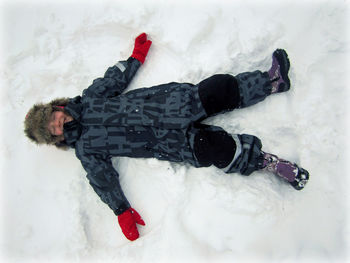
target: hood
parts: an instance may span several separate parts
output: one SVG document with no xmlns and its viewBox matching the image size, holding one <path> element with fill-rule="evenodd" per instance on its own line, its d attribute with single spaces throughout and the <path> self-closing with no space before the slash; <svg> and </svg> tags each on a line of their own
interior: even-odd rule
<svg viewBox="0 0 350 263">
<path fill-rule="evenodd" d="M 62 110 L 60 107 L 64 107 L 68 104 L 69 100 L 68 98 L 59 98 L 52 101 L 46 104 L 40 103 L 36 104 L 30 109 L 25 118 L 24 125 L 24 132 L 27 137 L 32 141 L 38 144 L 47 144 L 54 145 L 61 139 L 57 136 L 51 135 L 47 128 L 48 122 L 50 118 L 53 111 Z"/>
</svg>

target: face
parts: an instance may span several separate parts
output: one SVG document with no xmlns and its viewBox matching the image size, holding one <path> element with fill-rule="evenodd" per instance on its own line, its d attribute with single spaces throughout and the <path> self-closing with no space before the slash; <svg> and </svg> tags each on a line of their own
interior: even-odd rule
<svg viewBox="0 0 350 263">
<path fill-rule="evenodd" d="M 63 135 L 63 124 L 67 122 L 72 121 L 72 117 L 69 116 L 64 113 L 65 112 L 59 111 L 54 111 L 51 115 L 48 125 L 48 129 L 51 134 L 57 136 Z"/>
</svg>

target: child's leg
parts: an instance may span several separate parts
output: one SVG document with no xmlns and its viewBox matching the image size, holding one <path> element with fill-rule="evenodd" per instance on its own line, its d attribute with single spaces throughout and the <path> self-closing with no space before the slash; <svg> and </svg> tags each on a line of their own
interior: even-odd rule
<svg viewBox="0 0 350 263">
<path fill-rule="evenodd" d="M 201 81 L 198 85 L 198 91 L 200 99 L 208 116 L 212 116 L 216 114 L 232 110 L 236 108 L 244 108 L 260 102 L 273 93 L 286 91 L 290 88 L 290 83 L 288 75 L 289 67 L 289 61 L 287 53 L 283 50 L 278 49 L 273 54 L 273 60 L 271 68 L 268 72 L 264 72 L 258 71 L 241 73 L 234 77 L 234 76 L 227 74 L 218 74 Z"/>
<path fill-rule="evenodd" d="M 249 175 L 253 172 L 262 169 L 273 173 L 288 181 L 295 189 L 299 190 L 303 189 L 309 178 L 308 172 L 295 164 L 285 160 L 281 159 L 274 155 L 268 154 L 261 150 L 262 145 L 260 139 L 252 135 L 243 134 L 241 135 L 230 135 L 220 127 L 197 124 L 190 131 L 190 141 L 198 167 L 205 167 L 213 165 L 227 173 L 239 173 L 245 175 Z"/>
<path fill-rule="evenodd" d="M 290 64 L 288 56 L 286 52 L 281 49 L 277 49 L 272 56 L 272 63 L 271 67 L 268 72 L 264 72 L 258 71 L 242 73 L 236 76 L 237 81 L 238 81 L 241 99 L 240 108 L 244 108 L 257 103 L 265 99 L 269 95 L 276 93 L 284 92 L 290 90 L 290 81 L 288 75 Z"/>
</svg>

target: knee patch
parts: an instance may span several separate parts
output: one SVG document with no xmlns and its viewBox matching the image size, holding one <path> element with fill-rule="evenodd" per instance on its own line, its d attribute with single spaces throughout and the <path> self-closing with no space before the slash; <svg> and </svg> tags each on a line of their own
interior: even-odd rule
<svg viewBox="0 0 350 263">
<path fill-rule="evenodd" d="M 238 107 L 240 101 L 240 97 L 237 80 L 232 76 L 228 74 L 217 74 L 204 80 L 198 84 L 199 86 L 198 90 L 199 96 L 205 110 L 208 115 L 213 115 L 222 112 L 228 111 Z"/>
<path fill-rule="evenodd" d="M 201 166 L 207 167 L 211 165 L 214 165 L 219 168 L 223 168 L 229 165 L 234 156 L 236 149 L 236 145 L 234 140 L 228 133 L 223 130 L 214 131 L 207 129 L 199 129 L 194 138 L 194 153 L 197 159 Z"/>
</svg>

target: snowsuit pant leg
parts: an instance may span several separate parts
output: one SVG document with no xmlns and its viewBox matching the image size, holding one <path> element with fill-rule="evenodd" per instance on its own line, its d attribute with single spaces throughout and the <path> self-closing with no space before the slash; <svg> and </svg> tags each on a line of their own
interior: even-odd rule
<svg viewBox="0 0 350 263">
<path fill-rule="evenodd" d="M 257 70 L 253 72 L 247 72 L 239 74 L 235 77 L 228 74 L 216 74 L 202 81 L 198 85 L 198 93 L 203 106 L 208 116 L 207 117 L 226 112 L 238 108 L 244 108 L 255 104 L 263 100 L 271 94 L 272 88 L 268 73 Z"/>
<path fill-rule="evenodd" d="M 247 72 L 239 74 L 235 77 L 237 81 L 240 95 L 240 108 L 244 108 L 255 104 L 264 100 L 267 96 L 271 95 L 272 87 L 271 82 L 269 76 L 267 72 L 262 72 L 258 70 L 252 72 Z"/>
<path fill-rule="evenodd" d="M 200 167 L 213 165 L 221 169 L 227 173 L 233 173 L 238 172 L 244 175 L 250 175 L 253 171 L 258 170 L 261 166 L 262 158 L 261 149 L 262 145 L 260 139 L 255 136 L 246 134 L 238 135 L 232 135 L 228 133 L 220 127 L 204 125 L 198 122 L 193 125 L 189 131 L 190 143 L 197 161 L 196 166 Z M 241 73 L 235 77 L 228 74 L 218 74 L 204 80 L 198 84 L 198 93 L 203 106 L 207 114 L 207 117 L 233 110 L 236 108 L 243 108 L 257 103 L 265 99 L 271 92 L 271 83 L 267 73 L 259 71 Z"/>
</svg>

